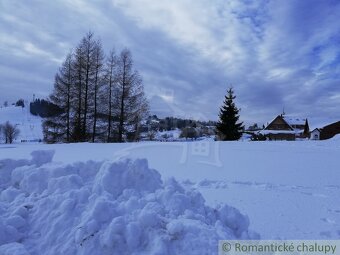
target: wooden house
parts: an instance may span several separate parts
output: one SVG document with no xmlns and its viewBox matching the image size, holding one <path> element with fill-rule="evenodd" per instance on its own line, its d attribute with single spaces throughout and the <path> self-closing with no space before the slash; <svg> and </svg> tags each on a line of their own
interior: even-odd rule
<svg viewBox="0 0 340 255">
<path fill-rule="evenodd" d="M 340 121 L 333 123 L 323 127 L 324 128 L 320 129 L 320 140 L 323 140 L 331 138 L 338 134 L 340 134 Z"/>
<path fill-rule="evenodd" d="M 278 115 L 274 120 L 267 125 L 260 133 L 261 134 L 266 136 L 270 140 L 294 140 L 297 138 L 309 138 L 309 127 L 308 120 L 303 118 L 291 117 L 283 115 Z"/>
</svg>

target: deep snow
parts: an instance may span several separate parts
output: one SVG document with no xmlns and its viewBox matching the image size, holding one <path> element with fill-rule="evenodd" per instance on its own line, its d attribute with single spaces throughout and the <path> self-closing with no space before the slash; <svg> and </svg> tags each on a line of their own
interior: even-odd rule
<svg viewBox="0 0 340 255">
<path fill-rule="evenodd" d="M 1 204 L 15 207 L 20 204 L 18 199 L 33 199 L 34 205 L 38 200 L 32 193 L 40 191 L 38 198 L 42 196 L 50 202 L 55 200 L 50 198 L 53 194 L 62 192 L 76 194 L 76 190 L 91 187 L 92 196 L 103 197 L 104 182 L 94 189 L 94 183 L 100 183 L 98 177 L 103 165 L 125 164 L 118 162 L 135 162 L 128 159 L 146 158 L 150 167 L 158 170 L 163 180 L 172 180 L 173 176 L 177 181 L 165 181 L 160 183 L 159 193 L 163 193 L 176 182 L 174 190 L 183 190 L 186 199 L 197 200 L 191 196 L 200 192 L 206 201 L 206 205 L 200 204 L 194 208 L 223 208 L 222 204 L 227 204 L 229 214 L 233 209 L 239 215 L 232 221 L 245 226 L 249 218 L 250 223 L 249 228 L 243 226 L 244 234 L 250 229 L 259 233 L 262 239 L 340 239 L 340 208 L 339 204 L 340 184 L 340 160 L 339 155 L 340 141 L 337 137 L 328 141 L 262 142 L 216 142 L 202 141 L 183 143 L 159 143 L 153 142 L 117 144 L 73 144 L 51 145 L 0 145 L 0 159 L 11 158 L 8 164 L 23 164 L 10 174 L 11 181 L 18 179 L 25 190 L 25 194 L 31 194 L 27 197 L 18 193 L 17 186 L 11 182 L 1 196 L 8 197 Z M 31 152 L 37 150 L 56 150 L 52 163 L 43 164 L 47 155 L 40 158 L 41 167 L 27 166 Z M 50 183 L 40 184 L 36 175 L 22 177 L 24 173 L 38 170 Z M 202 236 L 211 231 L 208 236 L 220 238 L 218 228 L 211 228 L 216 222 L 207 225 Z M 90 202 L 79 212 L 81 223 L 88 224 L 81 212 L 86 211 L 88 216 L 96 203 Z M 177 222 L 179 213 L 170 218 L 169 210 L 165 208 L 166 219 Z M 190 221 L 185 221 L 184 227 L 179 227 L 186 233 L 192 230 Z M 55 208 L 51 216 L 46 212 L 43 217 L 50 217 L 49 222 L 61 215 L 54 215 L 59 211 Z M 243 237 L 225 228 L 222 233 L 235 237 Z M 167 249 L 183 249 L 188 248 L 166 243 Z M 129 220 L 123 221 L 126 225 L 135 220 L 137 216 L 128 214 Z M 169 233 L 176 230 L 179 226 L 170 224 L 166 229 Z M 209 216 L 196 212 L 201 218 L 203 226 L 204 219 L 211 221 Z M 64 199 L 60 198 L 53 208 L 63 204 Z M 120 184 L 129 185 L 131 183 L 122 181 L 119 176 L 120 180 L 115 186 Z M 7 219 L 8 213 L 2 209 L 1 216 Z M 180 235 L 177 240 L 192 242 Z M 58 175 L 46 177 L 49 170 Z M 157 194 L 152 190 L 138 190 L 142 192 Z M 146 196 L 137 195 L 137 199 L 144 201 Z M 166 199 L 161 205 L 165 207 L 170 200 Z M 142 240 L 148 240 L 145 235 L 141 232 Z M 145 166 L 144 170 L 149 171 L 145 163 L 137 163 Z M 32 224 L 25 227 L 26 231 L 31 229 Z M 56 244 L 54 239 L 46 246 Z M 109 190 L 111 193 L 117 194 L 116 190 Z M 97 161 L 86 163 L 87 159 Z M 71 207 L 79 202 L 71 202 Z M 87 236 L 87 231 L 79 240 Z M 67 226 L 72 224 L 64 220 Z M 137 205 L 146 206 L 144 202 Z M 39 208 L 37 204 L 31 208 Z M 12 202 L 11 197 L 17 197 Z M 50 229 L 52 224 L 46 224 Z M 237 219 L 242 219 L 242 224 Z M 132 195 L 128 194 L 126 199 Z M 26 159 L 19 161 L 12 160 Z M 231 207 L 237 208 L 240 212 Z"/>
<path fill-rule="evenodd" d="M 31 160 L 16 160 L 6 159 L 0 161 L 0 254 L 83 254 L 100 255 L 111 254 L 215 254 L 218 240 L 243 238 L 241 239 L 258 238 L 257 234 L 248 231 L 249 219 L 236 209 L 225 204 L 212 208 L 205 205 L 205 200 L 198 191 L 183 188 L 175 179 L 171 178 L 163 182 L 159 173 L 149 167 L 146 159 L 93 162 L 92 161 L 67 164 L 51 162 L 54 151 L 33 151 Z"/>
</svg>

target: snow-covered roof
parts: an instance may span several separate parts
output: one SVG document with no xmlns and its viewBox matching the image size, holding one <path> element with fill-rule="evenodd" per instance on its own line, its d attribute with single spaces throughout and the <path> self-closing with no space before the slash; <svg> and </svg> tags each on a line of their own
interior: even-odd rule
<svg viewBox="0 0 340 255">
<path fill-rule="evenodd" d="M 290 116 L 283 116 L 283 118 L 290 126 L 299 125 L 304 125 L 306 121 L 306 118 L 302 118 Z"/>
<path fill-rule="evenodd" d="M 312 133 L 316 131 L 320 132 L 322 130 L 318 128 L 315 128 L 315 129 L 310 132 Z"/>
<path fill-rule="evenodd" d="M 327 116 L 323 116 L 321 117 L 308 117 L 310 128 L 312 130 L 316 129 L 314 128 L 318 128 L 320 129 L 328 125 L 336 122 L 340 120 L 339 116 L 333 116 L 331 117 Z"/>
</svg>

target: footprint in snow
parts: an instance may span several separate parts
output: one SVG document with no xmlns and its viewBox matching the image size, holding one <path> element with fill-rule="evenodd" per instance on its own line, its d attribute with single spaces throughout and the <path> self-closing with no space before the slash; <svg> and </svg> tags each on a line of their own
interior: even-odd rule
<svg viewBox="0 0 340 255">
<path fill-rule="evenodd" d="M 322 194 L 309 192 L 301 191 L 300 193 L 305 195 L 312 196 L 320 198 L 326 198 L 329 196 Z"/>
<path fill-rule="evenodd" d="M 249 181 L 235 181 L 231 183 L 234 184 L 243 185 L 252 186 L 253 184 L 253 183 Z"/>
<path fill-rule="evenodd" d="M 328 189 L 334 190 L 334 189 L 338 190 L 336 189 L 340 189 L 340 186 L 336 185 L 326 185 L 325 188 Z"/>
<path fill-rule="evenodd" d="M 200 181 L 197 185 L 200 187 L 207 188 L 212 188 L 221 189 L 228 188 L 228 186 L 226 182 L 222 181 L 218 181 L 203 179 L 205 180 Z"/>
<path fill-rule="evenodd" d="M 315 196 L 313 197 L 327 198 L 328 196 L 324 194 L 315 193 L 311 195 Z"/>
<path fill-rule="evenodd" d="M 186 180 L 182 181 L 182 183 L 185 187 L 186 186 L 197 188 L 197 187 L 204 188 L 211 188 L 220 189 L 224 189 L 228 188 L 228 184 L 224 181 L 218 181 L 205 179 L 197 183 L 193 182 L 189 180 Z"/>
<path fill-rule="evenodd" d="M 340 213 L 340 210 L 338 209 L 328 209 L 327 211 L 331 213 L 338 213 L 336 214 Z"/>
<path fill-rule="evenodd" d="M 331 238 L 332 236 L 331 232 L 329 231 L 321 231 L 320 234 L 320 236 L 327 237 L 327 238 Z"/>
<path fill-rule="evenodd" d="M 328 218 L 321 218 L 321 220 L 325 222 L 333 225 L 337 223 L 333 220 Z"/>
</svg>

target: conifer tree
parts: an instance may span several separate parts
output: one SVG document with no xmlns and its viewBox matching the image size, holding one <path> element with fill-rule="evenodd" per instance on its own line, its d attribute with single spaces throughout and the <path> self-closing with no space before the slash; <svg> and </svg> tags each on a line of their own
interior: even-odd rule
<svg viewBox="0 0 340 255">
<path fill-rule="evenodd" d="M 73 52 L 68 55 L 55 77 L 54 90 L 48 99 L 56 114 L 48 114 L 48 118 L 44 119 L 43 128 L 45 141 L 50 143 L 59 142 L 72 142 L 101 141 L 114 142 L 134 141 L 138 140 L 140 127 L 148 112 L 148 103 L 144 93 L 144 88 L 142 80 L 139 74 L 133 67 L 131 52 L 125 48 L 118 57 L 112 50 L 105 65 L 105 57 L 100 40 L 94 40 L 93 33 L 89 32 L 83 38 Z M 32 113 L 37 109 L 31 109 Z"/>
<path fill-rule="evenodd" d="M 106 71 L 105 78 L 106 82 L 106 86 L 104 86 L 106 95 L 107 95 L 106 100 L 107 108 L 106 106 L 107 126 L 107 137 L 106 141 L 111 143 L 114 139 L 113 138 L 113 122 L 114 118 L 117 114 L 115 111 L 116 106 L 118 105 L 116 92 L 117 92 L 116 86 L 117 74 L 116 76 L 117 63 L 118 59 L 116 55 L 114 50 L 112 49 L 108 57 L 107 56 Z"/>
<path fill-rule="evenodd" d="M 104 53 L 100 41 L 97 41 L 95 46 L 94 53 L 94 76 L 93 89 L 92 87 L 93 93 L 93 104 L 92 115 L 93 123 L 92 138 L 92 142 L 95 142 L 97 134 L 97 129 L 98 131 L 97 125 L 99 112 L 100 96 L 104 82 Z"/>
<path fill-rule="evenodd" d="M 123 136 L 127 137 L 129 135 L 133 137 L 131 140 L 138 140 L 138 128 L 142 119 L 146 117 L 146 113 L 148 112 L 148 104 L 146 98 L 144 94 L 144 89 L 142 80 L 137 70 L 133 69 L 133 62 L 132 58 L 131 53 L 128 49 L 124 49 L 119 56 L 117 66 L 117 71 L 116 75 L 117 81 L 117 88 L 118 110 L 119 110 L 118 117 L 118 142 L 124 142 Z"/>
<path fill-rule="evenodd" d="M 242 132 L 244 128 L 243 126 L 243 122 L 239 122 L 239 110 L 235 105 L 234 101 L 236 97 L 232 88 L 229 88 L 225 97 L 224 103 L 222 107 L 220 108 L 219 121 L 217 124 L 217 129 L 219 138 L 222 140 L 227 141 L 231 141 L 240 139 L 242 135 Z"/>
<path fill-rule="evenodd" d="M 45 119 L 43 125 L 45 140 L 51 142 L 71 142 L 71 122 L 72 114 L 71 110 L 72 102 L 73 79 L 72 75 L 72 53 L 69 53 L 55 77 L 54 88 L 53 92 L 50 96 L 50 102 L 59 107 L 62 111 L 57 115 L 53 116 L 49 116 L 49 118 Z M 45 114 L 48 115 L 48 113 Z"/>
</svg>

